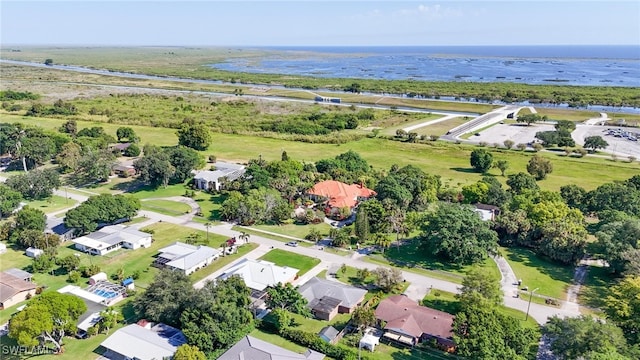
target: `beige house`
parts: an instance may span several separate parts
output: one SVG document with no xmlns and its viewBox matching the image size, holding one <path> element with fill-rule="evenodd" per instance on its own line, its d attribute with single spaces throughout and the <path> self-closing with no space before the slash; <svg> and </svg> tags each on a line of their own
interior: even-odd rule
<svg viewBox="0 0 640 360">
<path fill-rule="evenodd" d="M 0 274 L 0 309 L 4 309 L 14 305 L 20 302 L 28 299 L 35 294 L 37 286 L 31 282 L 31 274 L 17 269 L 10 269 Z M 20 273 L 11 273 L 15 271 Z"/>
</svg>

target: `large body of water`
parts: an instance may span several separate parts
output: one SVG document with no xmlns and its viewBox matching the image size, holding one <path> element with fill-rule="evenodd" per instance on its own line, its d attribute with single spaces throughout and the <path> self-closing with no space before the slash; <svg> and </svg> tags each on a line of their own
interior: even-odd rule
<svg viewBox="0 0 640 360">
<path fill-rule="evenodd" d="M 210 66 L 218 69 L 239 72 L 283 74 L 333 78 L 404 80 L 478 82 L 507 82 L 531 84 L 549 84 L 640 87 L 640 46 L 445 46 L 432 47 L 270 47 L 263 50 L 273 50 L 272 54 L 259 59 L 233 58 Z"/>
</svg>

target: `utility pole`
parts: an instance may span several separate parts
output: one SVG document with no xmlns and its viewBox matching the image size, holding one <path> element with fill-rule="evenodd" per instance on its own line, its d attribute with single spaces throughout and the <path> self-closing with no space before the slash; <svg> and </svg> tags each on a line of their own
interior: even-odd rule
<svg viewBox="0 0 640 360">
<path fill-rule="evenodd" d="M 529 320 L 528 319 L 530 307 L 532 299 L 532 297 L 533 293 L 540 289 L 538 287 L 530 292 L 530 297 L 528 305 L 527 310 L 525 321 Z"/>
</svg>

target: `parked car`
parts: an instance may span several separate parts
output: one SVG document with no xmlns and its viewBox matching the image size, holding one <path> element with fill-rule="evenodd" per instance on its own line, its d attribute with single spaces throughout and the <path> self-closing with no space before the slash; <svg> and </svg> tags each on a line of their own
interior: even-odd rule
<svg viewBox="0 0 640 360">
<path fill-rule="evenodd" d="M 286 245 L 289 246 L 296 247 L 298 246 L 298 242 L 294 241 L 290 241 L 292 242 L 287 242 Z"/>
</svg>

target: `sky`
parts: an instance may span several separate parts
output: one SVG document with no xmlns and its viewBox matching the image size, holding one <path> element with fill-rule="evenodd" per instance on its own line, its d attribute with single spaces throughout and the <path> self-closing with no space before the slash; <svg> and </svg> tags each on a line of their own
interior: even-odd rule
<svg viewBox="0 0 640 360">
<path fill-rule="evenodd" d="M 640 45 L 640 0 L 581 1 L 521 0 L 499 1 L 366 1 L 308 0 L 286 1 L 147 1 L 143 0 L 115 1 L 58 1 L 0 0 L 0 41 L 2 45 L 39 45 L 172 46 L 382 46 L 483 45 Z"/>
</svg>

